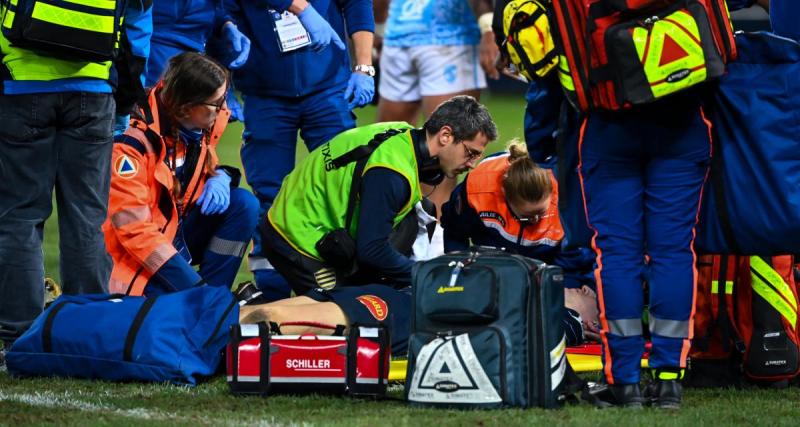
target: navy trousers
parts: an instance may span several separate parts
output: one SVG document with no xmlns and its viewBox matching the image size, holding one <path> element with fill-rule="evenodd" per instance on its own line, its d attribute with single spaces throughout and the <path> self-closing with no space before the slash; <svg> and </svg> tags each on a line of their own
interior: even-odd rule
<svg viewBox="0 0 800 427">
<path fill-rule="evenodd" d="M 643 353 L 642 318 L 645 303 L 643 289 L 645 282 L 649 287 L 649 322 L 653 349 L 648 363 L 651 368 L 684 368 L 690 343 L 696 281 L 695 256 L 693 245 L 702 189 L 707 173 L 711 151 L 710 132 L 697 99 L 689 93 L 637 110 L 619 113 L 592 113 L 584 120 L 579 143 L 580 161 L 579 167 L 588 223 L 594 233 L 592 243 L 597 255 L 595 272 L 602 330 L 604 373 L 609 383 L 626 384 L 639 383 L 640 359 Z"/>
<path fill-rule="evenodd" d="M 189 288 L 201 282 L 214 286 L 231 288 L 250 240 L 251 232 L 257 221 L 258 204 L 256 198 L 247 189 L 235 188 L 231 190 L 229 207 L 222 213 L 214 215 L 203 215 L 197 206 L 182 220 L 174 243 L 179 252 L 152 277 L 145 289 L 146 296 L 153 296 Z M 189 265 L 199 265 L 199 275 L 193 268 Z"/>
<path fill-rule="evenodd" d="M 265 220 L 267 212 L 278 192 L 285 176 L 294 168 L 298 132 L 310 151 L 342 132 L 355 127 L 355 117 L 348 107 L 343 95 L 345 86 L 337 86 L 301 98 L 261 97 L 245 94 L 245 125 L 241 155 L 246 177 L 260 203 L 260 221 Z M 260 232 L 253 230 L 254 247 L 249 257 L 250 270 L 254 272 L 257 284 L 267 300 L 277 300 L 289 297 L 290 289 L 285 280 L 277 274 L 262 250 Z"/>
</svg>

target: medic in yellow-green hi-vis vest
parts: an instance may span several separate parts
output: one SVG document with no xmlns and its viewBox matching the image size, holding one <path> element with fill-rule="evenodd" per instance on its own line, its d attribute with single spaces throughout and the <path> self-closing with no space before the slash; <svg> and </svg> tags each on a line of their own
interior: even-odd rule
<svg viewBox="0 0 800 427">
<path fill-rule="evenodd" d="M 308 257 L 323 261 L 315 245 L 326 233 L 344 226 L 355 162 L 337 169 L 332 166 L 332 160 L 358 146 L 367 144 L 375 135 L 390 129 L 411 129 L 410 125 L 400 121 L 374 124 L 345 131 L 315 150 L 285 179 L 276 199 L 268 213 L 268 222 L 295 250 Z M 362 175 L 374 168 L 385 168 L 398 173 L 404 177 L 410 187 L 411 198 L 393 220 L 395 226 L 407 215 L 422 198 L 416 157 L 410 132 L 406 131 L 390 138 L 380 145 L 369 157 Z M 349 230 L 352 237 L 357 235 L 357 227 L 354 222 Z M 354 217 L 358 216 L 359 207 L 357 203 Z"/>
</svg>

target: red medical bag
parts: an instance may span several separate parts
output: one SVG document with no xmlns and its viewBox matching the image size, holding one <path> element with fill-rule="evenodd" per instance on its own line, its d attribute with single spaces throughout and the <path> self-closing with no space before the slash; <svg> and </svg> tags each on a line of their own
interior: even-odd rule
<svg viewBox="0 0 800 427">
<path fill-rule="evenodd" d="M 236 394 L 257 394 L 266 395 L 281 392 L 319 392 L 347 394 L 357 396 L 381 396 L 385 394 L 390 363 L 390 351 L 391 347 L 388 330 L 384 325 L 353 325 L 346 336 L 328 336 L 308 334 L 298 335 L 280 335 L 280 329 L 274 324 L 259 323 L 232 326 L 230 338 L 226 353 L 227 367 L 227 380 L 232 392 Z M 291 325 L 305 325 L 325 328 L 329 326 L 300 322 Z M 340 331 L 344 328 L 328 327 Z M 282 326 L 290 326 L 288 322 Z"/>
</svg>

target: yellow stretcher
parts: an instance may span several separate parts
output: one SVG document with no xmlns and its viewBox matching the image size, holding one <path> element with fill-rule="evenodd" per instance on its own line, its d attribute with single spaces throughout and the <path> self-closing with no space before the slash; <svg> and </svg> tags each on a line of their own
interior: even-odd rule
<svg viewBox="0 0 800 427">
<path fill-rule="evenodd" d="M 602 367 L 601 356 L 597 355 L 583 354 L 572 354 L 568 353 L 567 358 L 575 372 L 586 372 L 601 371 Z M 389 381 L 405 381 L 407 366 L 407 360 L 396 360 L 391 362 L 389 376 Z M 642 368 L 647 368 L 647 359 L 642 359 L 641 364 Z"/>
</svg>

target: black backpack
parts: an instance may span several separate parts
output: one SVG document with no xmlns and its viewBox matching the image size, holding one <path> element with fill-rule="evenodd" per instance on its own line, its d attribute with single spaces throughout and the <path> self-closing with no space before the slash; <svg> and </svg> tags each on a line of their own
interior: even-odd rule
<svg viewBox="0 0 800 427">
<path fill-rule="evenodd" d="M 481 249 L 448 254 L 416 265 L 413 274 L 413 312 L 405 390 L 406 399 L 415 405 L 473 408 L 522 407 L 557 408 L 567 395 L 575 393 L 582 385 L 569 366 L 566 356 L 566 340 L 562 322 L 564 307 L 563 276 L 561 268 L 520 256 L 494 250 Z"/>
<path fill-rule="evenodd" d="M 119 46 L 120 31 L 126 0 L 98 0 L 91 2 L 56 2 L 44 0 L 3 0 L 2 29 L 3 35 L 13 45 L 25 48 L 45 51 L 56 56 L 89 61 L 105 61 L 115 59 Z"/>
</svg>

